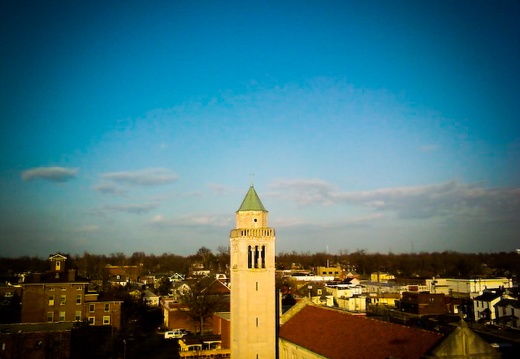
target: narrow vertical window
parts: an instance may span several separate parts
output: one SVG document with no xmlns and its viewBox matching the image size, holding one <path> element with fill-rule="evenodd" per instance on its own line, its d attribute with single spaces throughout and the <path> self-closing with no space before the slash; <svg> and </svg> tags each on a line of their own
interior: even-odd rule
<svg viewBox="0 0 520 359">
<path fill-rule="evenodd" d="M 256 327 L 260 326 L 259 325 L 259 319 L 260 318 L 256 317 Z"/>
<path fill-rule="evenodd" d="M 248 246 L 248 268 L 252 268 L 252 251 L 251 246 Z"/>
<path fill-rule="evenodd" d="M 265 268 L 265 250 L 266 252 L 265 246 L 262 246 L 261 257 L 261 267 L 264 268 Z"/>
<path fill-rule="evenodd" d="M 256 291 L 258 291 L 258 282 L 256 282 Z"/>
<path fill-rule="evenodd" d="M 259 267 L 259 251 L 258 246 L 255 246 L 254 261 L 254 267 L 257 268 Z"/>
</svg>

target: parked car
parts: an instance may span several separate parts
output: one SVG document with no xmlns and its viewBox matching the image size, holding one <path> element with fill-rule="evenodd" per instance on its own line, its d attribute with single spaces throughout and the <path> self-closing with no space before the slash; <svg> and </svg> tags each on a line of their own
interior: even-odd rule
<svg viewBox="0 0 520 359">
<path fill-rule="evenodd" d="M 185 336 L 187 334 L 181 329 L 173 329 L 175 330 L 167 331 L 164 334 L 164 338 L 166 339 L 170 339 L 181 338 Z"/>
</svg>

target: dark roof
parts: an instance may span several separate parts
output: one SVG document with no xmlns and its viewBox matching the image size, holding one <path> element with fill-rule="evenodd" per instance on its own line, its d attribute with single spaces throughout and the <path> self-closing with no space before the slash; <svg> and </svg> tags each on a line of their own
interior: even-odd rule
<svg viewBox="0 0 520 359">
<path fill-rule="evenodd" d="M 267 212 L 260 199 L 253 186 L 251 186 L 248 191 L 238 211 L 260 211 Z"/>
<path fill-rule="evenodd" d="M 279 336 L 283 339 L 305 348 L 325 357 L 333 359 L 338 358 L 372 359 L 394 357 L 403 359 L 420 358 L 433 349 L 437 342 L 442 338 L 441 334 L 411 327 L 370 319 L 364 316 L 355 316 L 337 310 L 311 305 L 307 305 L 281 326 Z"/>
<path fill-rule="evenodd" d="M 483 294 L 480 295 L 474 298 L 474 300 L 488 302 L 490 302 L 498 298 L 502 295 L 503 291 L 493 291 L 495 292 L 489 291 L 484 291 Z"/>
<path fill-rule="evenodd" d="M 515 308 L 520 308 L 520 302 L 518 299 L 504 298 L 494 305 L 496 307 L 506 307 L 510 305 L 511 306 Z"/>
</svg>

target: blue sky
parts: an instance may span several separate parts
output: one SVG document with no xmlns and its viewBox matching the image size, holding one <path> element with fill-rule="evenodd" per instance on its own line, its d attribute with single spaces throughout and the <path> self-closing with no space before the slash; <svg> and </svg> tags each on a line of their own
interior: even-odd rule
<svg viewBox="0 0 520 359">
<path fill-rule="evenodd" d="M 520 27 L 520 4 L 516 1 L 283 1 L 127 1 L 123 2 L 7 1 L 0 3 L 0 128 L 2 133 L 0 167 L 0 253 L 5 256 L 33 255 L 44 256 L 54 252 L 95 253 L 132 252 L 193 254 L 203 245 L 213 250 L 227 245 L 235 214 L 252 180 L 270 215 L 270 225 L 277 230 L 277 251 L 330 251 L 408 252 L 452 250 L 466 252 L 510 251 L 520 247 Z"/>
</svg>

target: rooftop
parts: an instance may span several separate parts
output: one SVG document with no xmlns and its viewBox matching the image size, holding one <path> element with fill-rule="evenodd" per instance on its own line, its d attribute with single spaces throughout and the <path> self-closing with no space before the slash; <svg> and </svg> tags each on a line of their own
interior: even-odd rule
<svg viewBox="0 0 520 359">
<path fill-rule="evenodd" d="M 421 358 L 431 350 L 442 337 L 441 334 L 411 327 L 370 319 L 363 316 L 355 316 L 336 310 L 311 305 L 307 305 L 281 326 L 279 336 L 283 339 L 308 349 L 327 358 L 348 358 L 369 359 L 394 357 L 404 359 Z"/>
<path fill-rule="evenodd" d="M 251 185 L 238 211 L 260 211 L 267 212 L 255 190 L 253 185 Z"/>
</svg>

